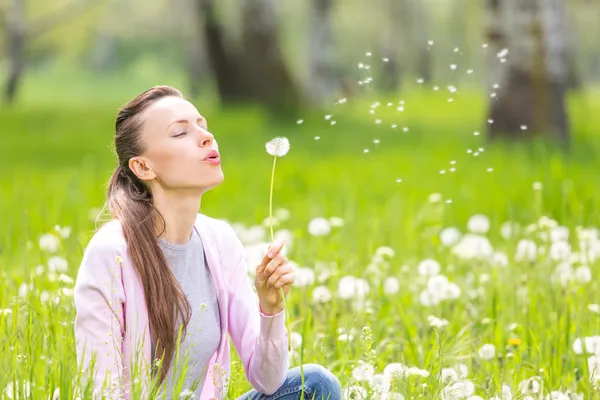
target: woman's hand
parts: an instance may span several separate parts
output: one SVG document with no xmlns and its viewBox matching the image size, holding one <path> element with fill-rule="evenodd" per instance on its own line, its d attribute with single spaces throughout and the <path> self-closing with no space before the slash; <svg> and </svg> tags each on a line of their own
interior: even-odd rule
<svg viewBox="0 0 600 400">
<path fill-rule="evenodd" d="M 270 246 L 260 264 L 256 267 L 255 285 L 259 299 L 261 311 L 266 314 L 276 314 L 283 310 L 283 300 L 280 289 L 283 288 L 284 295 L 287 296 L 295 279 L 295 275 L 292 269 L 287 263 L 288 259 L 280 252 L 284 244 L 276 241 Z"/>
</svg>

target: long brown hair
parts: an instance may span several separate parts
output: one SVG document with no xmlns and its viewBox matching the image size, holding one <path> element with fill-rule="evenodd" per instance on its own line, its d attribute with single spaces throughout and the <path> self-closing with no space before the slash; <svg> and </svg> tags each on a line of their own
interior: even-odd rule
<svg viewBox="0 0 600 400">
<path fill-rule="evenodd" d="M 140 155 L 144 150 L 141 138 L 141 128 L 143 123 L 138 116 L 152 103 L 164 97 L 171 96 L 183 98 L 182 93 L 176 89 L 168 86 L 156 86 L 142 93 L 128 103 L 120 110 L 116 119 L 116 133 L 114 143 L 119 165 L 113 173 L 108 184 L 107 203 L 110 213 L 120 221 L 131 261 L 143 285 L 149 320 L 151 338 L 156 347 L 156 358 L 164 357 L 161 364 L 159 382 L 162 383 L 171 365 L 171 361 L 176 349 L 178 332 L 177 322 L 180 316 L 182 320 L 182 337 L 185 336 L 186 330 L 191 314 L 191 307 L 177 280 L 170 270 L 165 257 L 158 243 L 157 224 L 162 225 L 160 230 L 164 233 L 165 221 L 153 204 L 153 198 L 149 187 L 132 172 L 128 165 L 131 158 Z"/>
</svg>

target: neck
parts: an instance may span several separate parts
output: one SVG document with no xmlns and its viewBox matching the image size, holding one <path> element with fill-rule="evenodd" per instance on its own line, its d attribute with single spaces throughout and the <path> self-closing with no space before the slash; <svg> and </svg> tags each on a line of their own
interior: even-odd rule
<svg viewBox="0 0 600 400">
<path fill-rule="evenodd" d="M 177 244 L 184 244 L 190 239 L 199 209 L 202 197 L 197 194 L 183 194 L 179 192 L 174 193 L 161 190 L 153 191 L 153 202 L 156 209 L 162 216 L 165 222 L 165 229 L 160 237 L 170 243 Z"/>
</svg>

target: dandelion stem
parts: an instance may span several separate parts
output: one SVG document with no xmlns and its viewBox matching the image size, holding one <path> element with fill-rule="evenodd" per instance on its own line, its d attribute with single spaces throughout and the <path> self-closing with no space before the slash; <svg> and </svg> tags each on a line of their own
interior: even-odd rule
<svg viewBox="0 0 600 400">
<path fill-rule="evenodd" d="M 273 191 L 275 176 L 275 171 L 277 156 L 274 156 L 272 171 L 271 180 L 269 202 L 269 222 L 270 228 L 271 242 L 274 242 L 273 217 Z M 286 320 L 286 325 L 288 333 L 288 350 L 291 351 L 291 333 L 289 321 L 289 317 L 287 311 L 285 295 L 283 288 L 280 288 L 280 293 L 283 303 L 283 307 Z"/>
</svg>

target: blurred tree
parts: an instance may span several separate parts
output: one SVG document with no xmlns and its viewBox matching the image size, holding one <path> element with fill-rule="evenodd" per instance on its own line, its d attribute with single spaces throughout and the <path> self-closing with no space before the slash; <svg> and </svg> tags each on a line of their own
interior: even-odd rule
<svg viewBox="0 0 600 400">
<path fill-rule="evenodd" d="M 336 70 L 335 63 L 336 58 L 335 45 L 332 33 L 331 20 L 331 16 L 332 0 L 313 0 L 311 8 L 308 41 L 308 81 L 309 97 L 312 103 L 322 105 L 327 104 L 338 87 L 339 74 Z"/>
<path fill-rule="evenodd" d="M 381 8 L 387 23 L 384 25 L 386 29 L 383 36 L 382 42 L 383 55 L 387 60 L 382 66 L 380 78 L 376 81 L 379 89 L 383 92 L 390 93 L 394 93 L 400 90 L 401 79 L 401 75 L 405 67 L 407 55 L 406 44 L 410 40 L 409 31 L 409 21 L 410 15 L 406 0 L 384 0 L 385 6 Z"/>
<path fill-rule="evenodd" d="M 10 0 L 8 7 L 4 8 L 2 14 L 6 15 L 6 22 L 1 25 L 5 28 L 6 48 L 6 56 L 8 63 L 6 80 L 3 94 L 6 103 L 11 104 L 15 99 L 26 64 L 26 46 L 29 41 L 46 33 L 55 27 L 80 15 L 95 5 L 100 5 L 101 1 L 83 0 L 76 0 L 56 11 L 40 17 L 31 21 L 27 21 L 26 10 L 26 0 Z"/>
<path fill-rule="evenodd" d="M 491 97 L 489 109 L 489 118 L 494 121 L 490 124 L 490 137 L 507 136 L 515 138 L 542 135 L 567 142 L 569 135 L 565 97 L 567 74 L 567 62 L 565 8 L 564 0 L 488 0 L 489 22 L 487 34 L 494 50 L 491 70 L 493 79 L 499 86 L 492 89 L 496 94 Z"/>
<path fill-rule="evenodd" d="M 244 71 L 240 62 L 240 56 L 238 51 L 232 50 L 225 44 L 225 32 L 217 17 L 214 0 L 198 0 L 199 5 L 196 9 L 204 30 L 205 43 L 211 69 L 213 73 L 218 93 L 222 101 L 226 103 L 234 103 L 248 100 L 252 97 L 248 87 L 246 84 L 247 78 L 243 75 Z"/>
<path fill-rule="evenodd" d="M 277 0 L 242 0 L 242 35 L 241 58 L 247 78 L 246 82 L 252 95 L 252 99 L 265 106 L 271 111 L 277 112 L 283 109 L 293 109 L 301 104 L 301 94 L 285 62 L 280 46 L 278 35 Z"/>
</svg>

